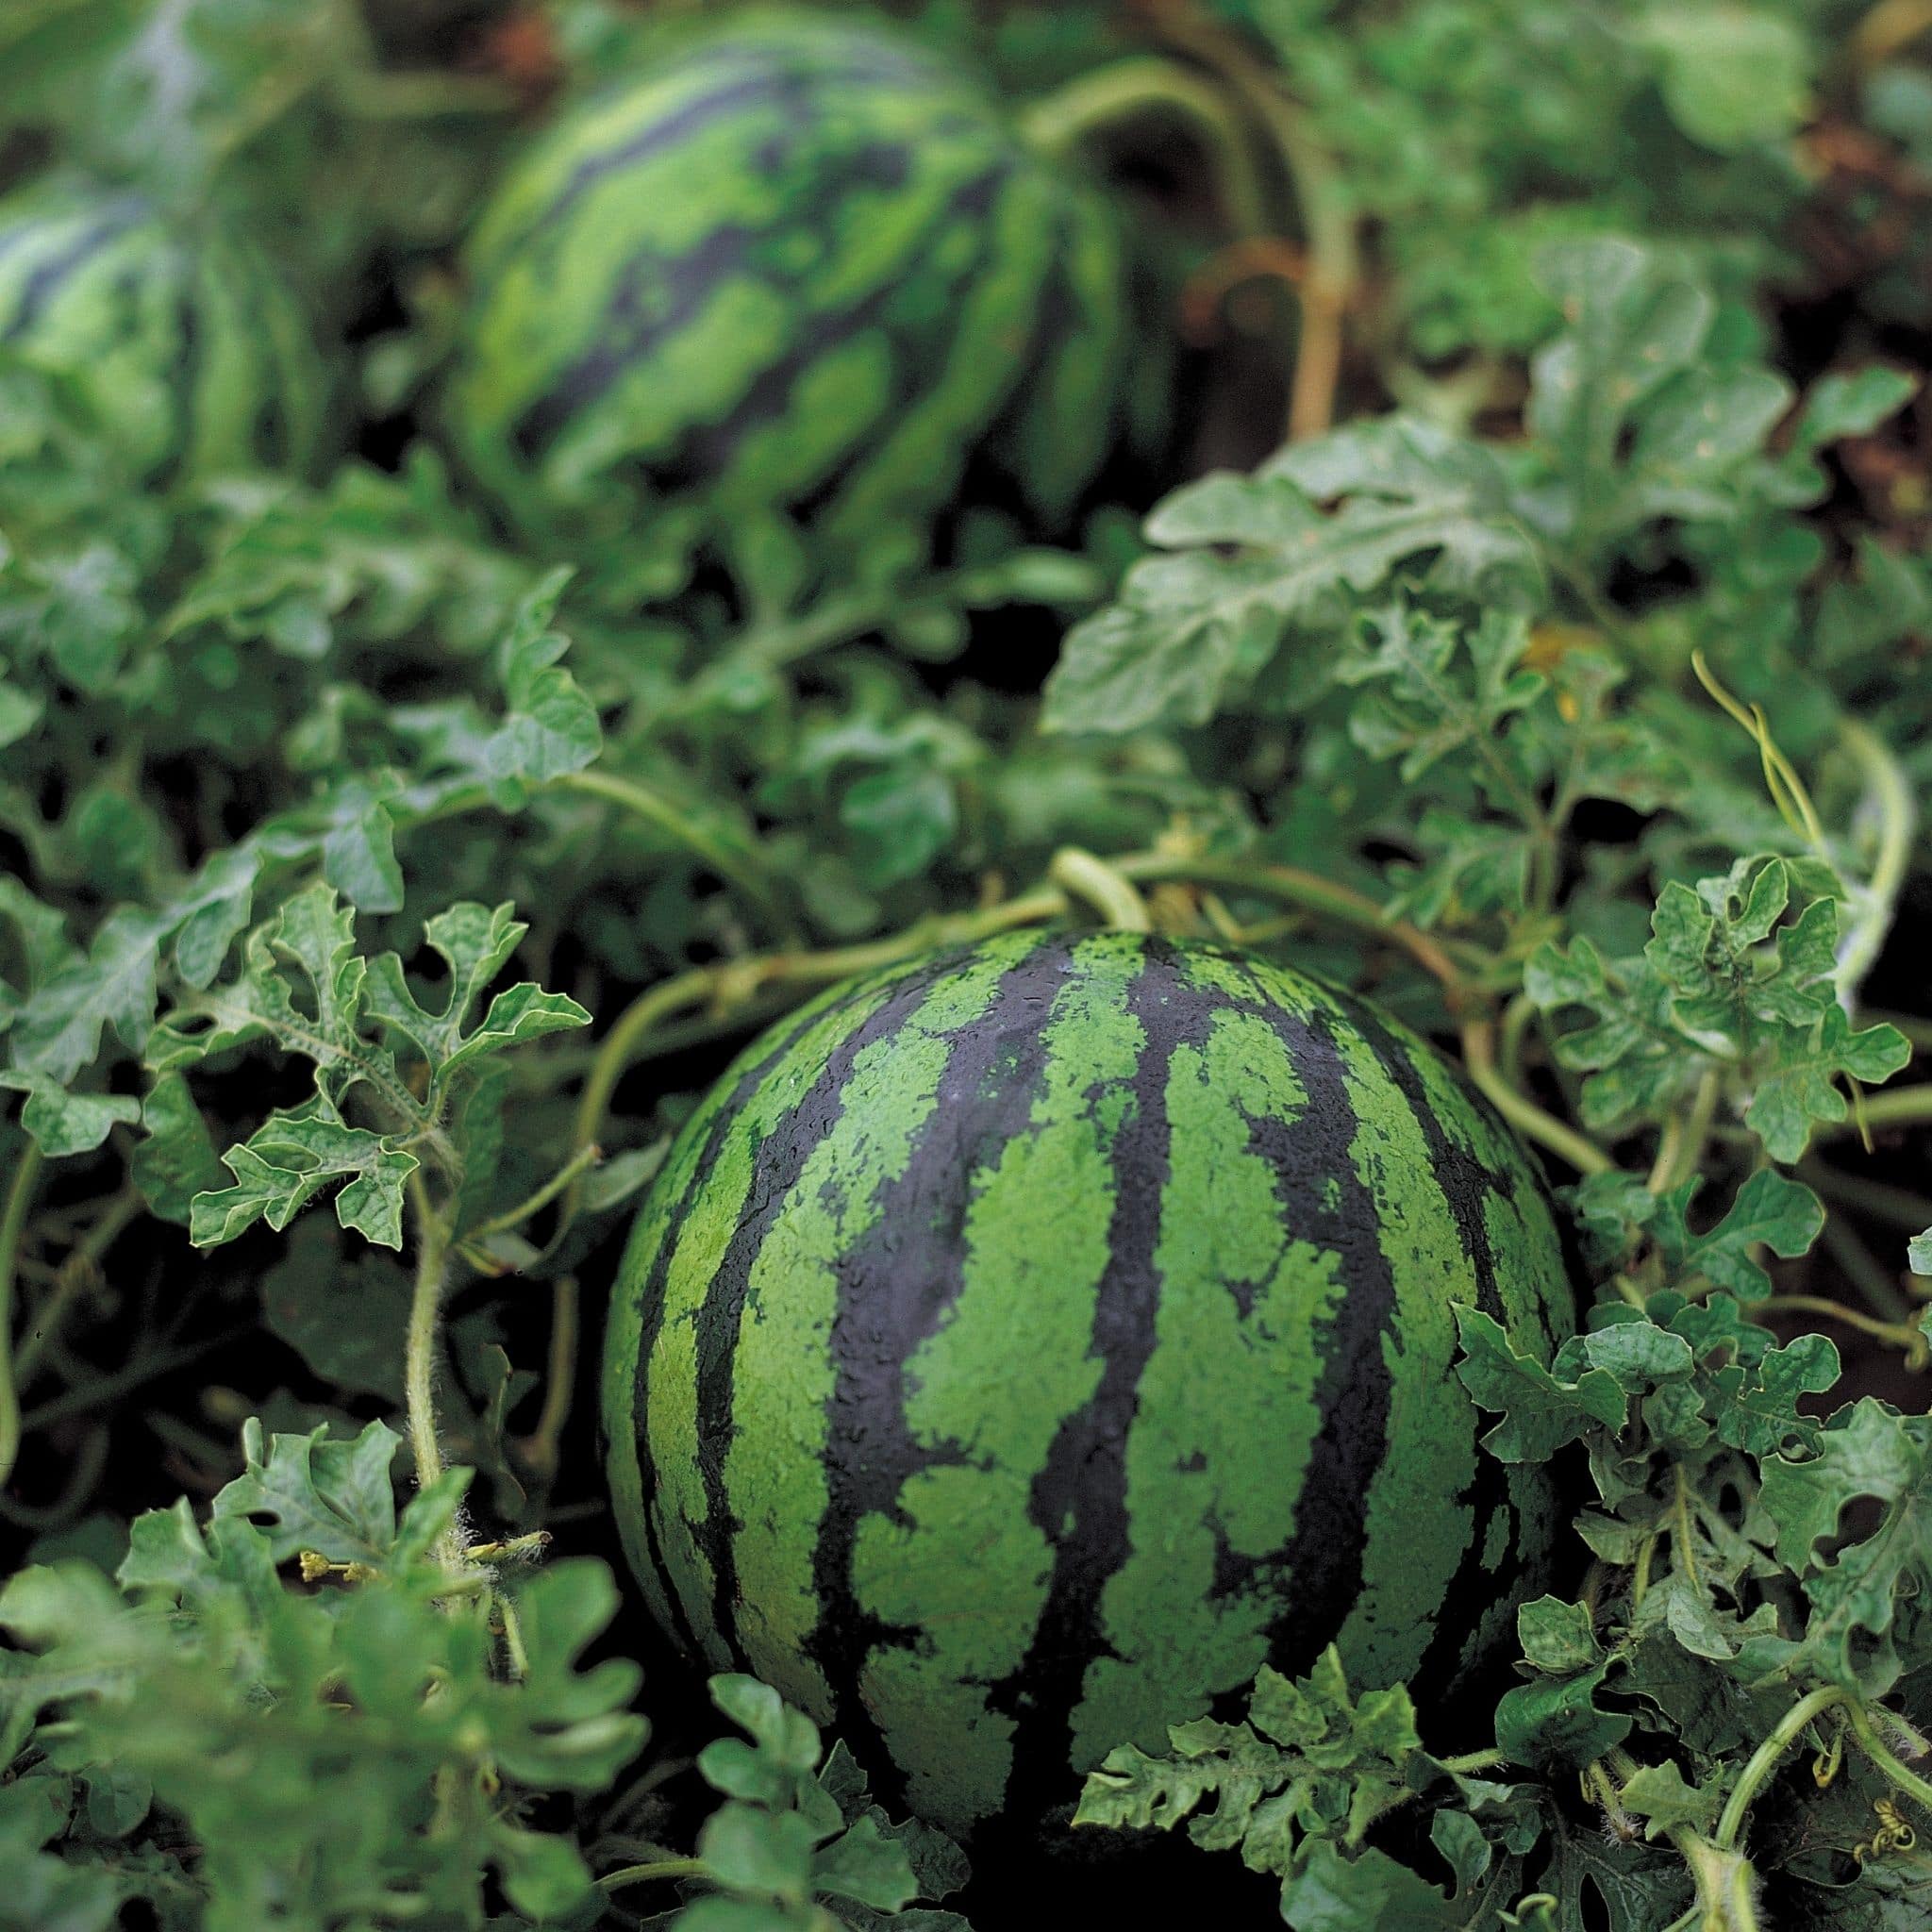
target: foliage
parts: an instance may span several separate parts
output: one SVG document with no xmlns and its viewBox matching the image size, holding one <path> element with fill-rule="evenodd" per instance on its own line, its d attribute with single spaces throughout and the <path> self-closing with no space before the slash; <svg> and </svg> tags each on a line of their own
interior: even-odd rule
<svg viewBox="0 0 1932 1932">
<path fill-rule="evenodd" d="M 233 474 L 152 492 L 60 375 L 0 344 L 0 1488 L 14 1574 L 0 1592 L 0 1924 L 578 1926 L 655 1910 L 682 1928 L 947 1927 L 959 1855 L 874 1807 L 852 1757 L 747 1679 L 711 1687 L 741 1738 L 711 1742 L 686 1666 L 652 1656 L 646 1740 L 575 1369 L 630 1201 L 727 1043 L 852 971 L 1018 924 L 1101 917 L 1245 942 L 1360 988 L 1449 1045 L 1563 1188 L 1590 1296 L 1578 1337 L 1542 1362 L 1463 1309 L 1461 1380 L 1502 1462 L 1553 1460 L 1577 1482 L 1572 1578 L 1520 1618 L 1515 1679 L 1476 1710 L 1441 1711 L 1425 1687 L 1350 1687 L 1334 1657 L 1257 1683 L 1247 1714 L 1117 1750 L 1089 1784 L 1080 1829 L 1187 1825 L 1202 1900 L 1239 1858 L 1305 1927 L 1716 1928 L 1917 1926 L 1932 1912 L 1927 1370 L 1932 1223 L 1921 1141 L 1932 709 L 1925 399 L 1932 84 L 1906 8 L 1619 0 L 1170 0 L 1133 9 L 906 0 L 889 10 L 994 79 L 1038 141 L 1106 182 L 1138 240 L 1146 352 L 1197 440 L 1110 469 L 1066 549 L 985 510 L 848 582 L 776 530 L 738 589 L 699 575 L 669 599 L 622 540 L 559 561 L 508 541 L 441 450 L 441 381 L 463 300 L 456 245 L 526 125 L 647 56 L 679 8 L 426 0 L 25 0 L 0 20 L 0 186 L 63 170 L 138 187 L 168 213 L 266 239 L 338 372 L 335 445 L 305 475 Z M 1054 1903 L 985 1860 L 967 1901 L 990 1924 Z"/>
</svg>

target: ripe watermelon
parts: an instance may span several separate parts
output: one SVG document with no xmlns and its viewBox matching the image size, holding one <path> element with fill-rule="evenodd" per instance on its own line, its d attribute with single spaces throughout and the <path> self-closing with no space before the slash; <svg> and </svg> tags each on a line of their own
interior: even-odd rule
<svg viewBox="0 0 1932 1932">
<path fill-rule="evenodd" d="M 525 527 L 549 536 L 621 532 L 669 560 L 707 540 L 736 556 L 782 511 L 810 525 L 814 552 L 850 560 L 923 534 L 975 454 L 991 459 L 1024 501 L 1050 520 L 1064 514 L 1108 448 L 1124 350 L 1120 242 L 1105 202 L 1026 151 L 988 101 L 921 46 L 884 28 L 777 12 L 734 22 L 562 118 L 514 170 L 485 215 L 469 254 L 473 297 L 449 410 L 453 437 L 472 472 Z"/>
<path fill-rule="evenodd" d="M 1571 1296 L 1547 1197 L 1514 1141 L 1428 1046 L 1365 1005 L 1235 951 L 1130 935 L 1020 934 L 888 971 L 834 991 L 753 1045 L 684 1128 L 639 1218 L 616 1293 L 606 1357 L 605 1411 L 617 1516 L 655 1619 L 714 1666 L 754 1670 L 837 1733 L 914 1811 L 950 1829 L 1043 1817 L 1115 1743 L 1163 1749 L 1164 1726 L 1215 1710 L 1265 1662 L 1299 1674 L 1334 1640 L 1355 1682 L 1445 1688 L 1513 1627 L 1514 1607 L 1541 1588 L 1557 1519 L 1546 1475 L 1478 1453 L 1479 1418 L 1456 1379 L 1453 1302 L 1483 1307 L 1541 1355 L 1571 1328 Z"/>
<path fill-rule="evenodd" d="M 0 352 L 67 376 L 134 474 L 154 483 L 225 470 L 300 464 L 313 450 L 321 418 L 324 386 L 320 359 L 294 300 L 261 254 L 211 221 L 187 225 L 168 221 L 138 193 L 64 184 L 29 186 L 0 202 Z"/>
</svg>

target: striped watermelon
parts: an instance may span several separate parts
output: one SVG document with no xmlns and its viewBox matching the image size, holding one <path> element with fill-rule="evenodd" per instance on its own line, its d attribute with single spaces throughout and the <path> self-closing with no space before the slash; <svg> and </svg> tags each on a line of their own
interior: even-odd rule
<svg viewBox="0 0 1932 1932">
<path fill-rule="evenodd" d="M 617 1287 L 606 1360 L 605 1409 L 617 1516 L 655 1619 L 714 1666 L 753 1670 L 839 1734 L 918 1814 L 953 1830 L 1044 1816 L 1116 1742 L 1163 1749 L 1164 1726 L 1215 1710 L 1264 1663 L 1300 1673 L 1334 1640 L 1355 1682 L 1445 1688 L 1511 1628 L 1515 1605 L 1541 1588 L 1557 1519 L 1546 1475 L 1478 1454 L 1479 1419 L 1453 1375 L 1455 1302 L 1483 1307 L 1541 1354 L 1570 1329 L 1571 1296 L 1545 1192 L 1509 1134 L 1424 1043 L 1356 1000 L 1231 950 L 1137 936 L 1014 934 L 841 988 L 753 1045 L 686 1125 L 641 1214 Z"/>
<path fill-rule="evenodd" d="M 301 463 L 312 451 L 320 424 L 324 387 L 319 358 L 293 299 L 264 257 L 213 223 L 181 225 L 165 219 L 139 194 L 64 183 L 30 186 L 0 201 L 0 351 L 67 376 L 134 474 L 153 482 L 227 470 Z"/>
<path fill-rule="evenodd" d="M 453 436 L 473 473 L 526 527 L 554 536 L 622 532 L 670 560 L 707 540 L 741 556 L 779 510 L 810 525 L 814 550 L 851 559 L 917 534 L 953 496 L 970 458 L 990 457 L 1027 504 L 1049 519 L 1063 516 L 1108 450 L 1124 348 L 1119 241 L 1105 203 L 1026 151 L 987 101 L 923 48 L 884 29 L 784 13 L 752 16 L 689 44 L 626 87 L 567 114 L 515 169 L 485 215 L 470 251 L 473 299 L 449 409 Z"/>
</svg>

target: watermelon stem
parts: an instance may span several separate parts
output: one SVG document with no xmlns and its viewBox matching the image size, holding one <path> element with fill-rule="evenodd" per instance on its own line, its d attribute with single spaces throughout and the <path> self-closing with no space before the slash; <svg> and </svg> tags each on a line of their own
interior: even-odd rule
<svg viewBox="0 0 1932 1932">
<path fill-rule="evenodd" d="M 417 1267 L 405 1343 L 406 1424 L 419 1488 L 427 1488 L 440 1478 L 444 1469 L 435 1410 L 433 1383 L 440 1341 L 441 1313 L 445 1284 L 448 1229 L 430 1199 L 419 1171 L 409 1177 L 408 1187 L 417 1220 Z"/>
<path fill-rule="evenodd" d="M 518 1445 L 523 1459 L 531 1472 L 546 1482 L 554 1480 L 560 1465 L 559 1439 L 569 1416 L 579 1339 L 579 1296 L 575 1275 L 563 1274 L 554 1282 L 551 1336 L 542 1405 L 536 1426 Z"/>
<path fill-rule="evenodd" d="M 1843 1708 L 1856 1742 L 1876 1768 L 1902 1791 L 1928 1813 L 1932 1813 L 1932 1783 L 1910 1771 L 1884 1741 L 1867 1710 L 1857 1703 L 1848 1701 Z M 1919 1756 L 1925 1750 L 1924 1740 L 1913 1735 Z"/>
<path fill-rule="evenodd" d="M 608 1892 L 635 1884 L 705 1875 L 707 1868 L 703 1859 L 692 1857 L 668 1858 L 622 1868 L 602 1875 L 595 1882 L 598 1889 Z"/>
<path fill-rule="evenodd" d="M 1932 1358 L 1932 1343 L 1917 1322 L 1887 1322 L 1826 1297 L 1798 1294 L 1773 1297 L 1753 1305 L 1752 1313 L 1807 1313 L 1846 1324 L 1903 1353 L 1907 1370 L 1922 1371 Z"/>
<path fill-rule="evenodd" d="M 1713 1842 L 1724 1851 L 1735 1846 L 1747 1811 L 1762 1784 L 1804 1730 L 1827 1710 L 1849 1702 L 1849 1694 L 1841 1687 L 1830 1686 L 1810 1692 L 1788 1711 L 1748 1761 L 1720 1817 Z"/>
<path fill-rule="evenodd" d="M 12 1309 L 13 1287 L 28 1213 L 38 1180 L 42 1158 L 39 1145 L 28 1140 L 19 1158 L 0 1220 L 0 1487 L 9 1479 L 22 1440 L 22 1421 L 12 1357 Z"/>
<path fill-rule="evenodd" d="M 1463 1055 L 1471 1078 L 1502 1115 L 1519 1133 L 1547 1149 L 1586 1175 L 1614 1171 L 1616 1162 L 1593 1142 L 1535 1104 L 1504 1078 L 1496 1062 L 1496 1023 L 1482 1019 L 1467 1021 L 1462 1029 Z"/>
<path fill-rule="evenodd" d="M 1202 75 L 1172 59 L 1147 55 L 1087 73 L 1030 105 L 1022 118 L 1022 131 L 1032 146 L 1059 159 L 1092 136 L 1158 113 L 1187 123 L 1209 153 L 1231 228 L 1242 237 L 1265 235 L 1274 229 L 1267 193 L 1248 132 L 1222 91 Z"/>
<path fill-rule="evenodd" d="M 1645 1186 L 1653 1194 L 1667 1192 L 1698 1171 L 1712 1124 L 1722 1087 L 1720 1073 L 1714 1066 L 1704 1073 L 1687 1111 L 1673 1111 L 1664 1122 L 1654 1164 Z"/>
<path fill-rule="evenodd" d="M 1300 286 L 1301 329 L 1291 377 L 1288 437 L 1292 441 L 1322 434 L 1331 425 L 1343 353 L 1343 322 L 1361 280 L 1354 201 L 1341 179 L 1333 158 L 1307 133 L 1299 106 L 1284 89 L 1278 73 L 1254 57 L 1241 38 L 1218 21 L 1202 15 L 1190 0 L 1168 0 L 1158 8 L 1163 38 L 1210 67 L 1265 126 L 1290 181 L 1307 239 L 1307 272 Z"/>
<path fill-rule="evenodd" d="M 515 90 L 489 75 L 455 74 L 433 70 L 420 72 L 346 68 L 333 78 L 329 91 L 330 104 L 342 114 L 364 120 L 391 121 L 423 120 L 463 115 L 505 115 L 515 111 L 521 104 Z"/>
<path fill-rule="evenodd" d="M 746 894 L 781 932 L 790 925 L 779 906 L 774 884 L 755 854 L 738 852 L 652 787 L 602 771 L 589 770 L 565 774 L 555 781 L 558 787 L 617 805 L 673 838 L 698 858 L 708 869 Z"/>
<path fill-rule="evenodd" d="M 1136 887 L 1118 870 L 1082 848 L 1065 847 L 1055 855 L 1048 872 L 1052 881 L 1096 908 L 1114 929 L 1146 934 L 1154 929 L 1146 902 Z"/>
<path fill-rule="evenodd" d="M 493 1237 L 521 1226 L 602 1159 L 602 1150 L 593 1142 L 576 1148 L 566 1164 L 519 1204 L 467 1231 L 462 1238 L 466 1245 L 481 1244 Z"/>
<path fill-rule="evenodd" d="M 1861 767 L 1866 788 L 1866 800 L 1877 823 L 1877 848 L 1862 892 L 1858 895 L 1850 930 L 1840 940 L 1836 979 L 1840 999 L 1849 1004 L 1877 958 L 1893 923 L 1898 897 L 1906 879 L 1918 820 L 1918 808 L 1911 785 L 1895 756 L 1879 736 L 1859 721 L 1849 717 L 1840 721 L 1840 738 Z"/>
</svg>

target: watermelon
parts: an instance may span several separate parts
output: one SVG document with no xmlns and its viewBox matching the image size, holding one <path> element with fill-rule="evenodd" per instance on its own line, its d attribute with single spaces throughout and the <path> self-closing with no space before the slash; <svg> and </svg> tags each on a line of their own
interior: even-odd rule
<svg viewBox="0 0 1932 1932">
<path fill-rule="evenodd" d="M 896 1800 L 953 1832 L 1049 1815 L 1114 1744 L 1162 1748 L 1166 1725 L 1226 1710 L 1263 1663 L 1300 1674 L 1335 1641 L 1354 1682 L 1444 1691 L 1512 1632 L 1516 1605 L 1543 1588 L 1558 1515 L 1545 1469 L 1507 1467 L 1478 1450 L 1479 1417 L 1455 1377 L 1457 1303 L 1484 1309 L 1543 1359 L 1573 1322 L 1564 1261 L 1544 1189 L 1509 1133 L 1426 1044 L 1365 1004 L 1234 950 L 1141 936 L 1020 933 L 884 972 L 830 993 L 751 1046 L 683 1127 L 640 1214 L 612 1304 L 604 1407 L 615 1509 L 649 1609 L 674 1640 L 715 1667 L 754 1671 L 841 1737 Z"/>
<path fill-rule="evenodd" d="M 133 475 L 152 483 L 227 470 L 299 464 L 312 452 L 320 425 L 324 387 L 320 360 L 299 308 L 264 256 L 215 221 L 172 222 L 138 193 L 63 182 L 31 185 L 0 201 L 0 351 L 69 380 Z"/>
<path fill-rule="evenodd" d="M 970 458 L 986 458 L 1001 480 L 998 494 L 1051 521 L 1063 517 L 1108 451 L 1124 353 L 1120 242 L 1107 203 L 1028 151 L 986 98 L 918 43 L 882 27 L 776 12 L 715 28 L 620 88 L 564 115 L 512 171 L 482 219 L 468 255 L 472 300 L 448 406 L 452 437 L 474 476 L 526 528 L 553 539 L 620 534 L 669 560 L 701 545 L 741 562 L 761 535 L 808 525 L 813 553 L 850 562 L 901 552 L 954 496 Z"/>
</svg>

